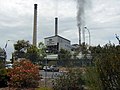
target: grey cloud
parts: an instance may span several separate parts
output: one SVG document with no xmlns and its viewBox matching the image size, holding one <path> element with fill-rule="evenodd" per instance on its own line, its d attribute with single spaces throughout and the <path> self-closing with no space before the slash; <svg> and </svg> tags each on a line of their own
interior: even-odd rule
<svg viewBox="0 0 120 90">
<path fill-rule="evenodd" d="M 57 0 L 21 0 L 11 0 L 11 2 L 7 2 L 10 0 L 0 0 L 0 35 L 2 37 L 0 40 L 1 44 L 0 45 L 1 46 L 3 47 L 5 43 L 8 39 L 16 39 L 14 40 L 24 39 L 32 41 L 33 20 L 33 12 L 34 14 L 33 4 L 36 3 L 38 4 L 38 41 L 43 41 L 45 37 L 51 36 L 54 35 L 54 17 L 56 16 L 55 13 L 55 1 Z M 110 40 L 115 43 L 117 43 L 116 39 L 114 37 L 114 33 L 118 34 L 120 37 L 120 6 L 120 1 L 118 0 L 87 0 L 91 3 L 88 3 L 88 5 L 85 11 L 85 17 L 86 27 L 87 25 L 91 32 L 92 44 L 94 45 L 103 44 L 107 43 Z M 76 0 L 59 0 L 58 5 L 59 29 L 59 34 L 64 37 L 70 39 L 72 43 L 78 43 L 78 33 L 76 17 Z M 86 31 L 86 36 L 88 35 Z M 4 7 L 3 10 L 1 7 Z"/>
</svg>

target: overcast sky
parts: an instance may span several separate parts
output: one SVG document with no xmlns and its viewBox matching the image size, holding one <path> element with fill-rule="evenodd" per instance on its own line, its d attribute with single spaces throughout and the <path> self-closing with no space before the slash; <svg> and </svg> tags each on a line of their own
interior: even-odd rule
<svg viewBox="0 0 120 90">
<path fill-rule="evenodd" d="M 77 16 L 76 0 L 0 0 L 0 47 L 4 47 L 7 40 L 12 40 L 8 42 L 8 44 L 7 49 L 9 53 L 12 47 L 12 46 L 15 42 L 13 41 L 22 40 L 22 39 L 31 41 L 32 42 L 33 19 L 34 7 L 34 3 L 38 4 L 38 23 L 37 21 L 38 27 L 38 36 L 37 38 L 38 42 L 44 42 L 44 38 L 49 36 L 53 36 L 54 34 L 54 19 L 56 15 L 59 17 L 59 35 L 60 35 L 70 40 L 72 44 L 77 43 L 78 43 L 78 32 L 76 16 Z M 120 36 L 120 0 L 87 0 L 90 1 L 86 4 L 85 9 L 85 17 L 84 22 L 85 20 L 85 26 L 87 26 L 90 31 L 91 35 L 91 43 L 92 45 L 96 45 L 100 44 L 103 45 L 110 42 L 113 43 L 118 44 L 118 42 L 116 38 L 115 39 L 115 34 L 119 34 L 117 35 Z M 88 43 L 88 33 L 89 32 L 85 31 L 86 35 L 85 34 L 86 39 L 86 43 Z M 58 1 L 58 3 L 55 2 Z"/>
</svg>

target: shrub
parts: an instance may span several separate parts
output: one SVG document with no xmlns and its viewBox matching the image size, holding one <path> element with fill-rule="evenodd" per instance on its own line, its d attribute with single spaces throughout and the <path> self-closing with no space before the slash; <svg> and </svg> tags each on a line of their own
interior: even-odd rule
<svg viewBox="0 0 120 90">
<path fill-rule="evenodd" d="M 8 77 L 7 74 L 7 70 L 5 68 L 1 68 L 3 69 L 0 69 L 0 87 L 4 87 L 7 86 Z"/>
<path fill-rule="evenodd" d="M 78 69 L 69 69 L 67 73 L 65 73 L 57 78 L 57 80 L 56 78 L 53 85 L 53 89 L 56 90 L 83 90 L 84 81 L 82 79 L 82 74 L 80 70 Z"/>
<path fill-rule="evenodd" d="M 101 88 L 103 89 L 101 90 L 120 90 L 120 45 L 117 46 L 109 44 L 107 44 L 103 47 L 98 46 L 100 47 L 98 48 L 97 46 L 97 51 L 99 52 L 96 52 L 96 55 L 94 59 L 96 59 L 93 61 L 96 61 L 96 66 L 99 77 L 100 81 L 101 79 L 102 84 Z"/>
<path fill-rule="evenodd" d="M 102 86 L 101 88 L 102 84 L 101 86 L 102 83 L 99 77 L 99 75 L 96 67 L 87 67 L 86 70 L 86 72 L 84 76 L 85 80 L 86 87 L 90 88 L 88 89 L 91 90 L 102 90 Z"/>
<path fill-rule="evenodd" d="M 32 87 L 36 87 L 40 84 L 38 82 L 40 78 L 39 74 L 39 70 L 38 67 L 33 64 L 28 60 L 24 59 L 20 60 L 19 62 L 15 62 L 13 65 L 13 69 L 11 69 L 11 70 L 8 74 L 8 76 L 10 76 L 9 86 L 16 87 L 25 88 Z"/>
<path fill-rule="evenodd" d="M 7 75 L 7 71 L 4 66 L 3 62 L 0 61 L 0 87 L 4 87 L 8 85 L 7 84 L 8 79 L 9 79 Z"/>
</svg>

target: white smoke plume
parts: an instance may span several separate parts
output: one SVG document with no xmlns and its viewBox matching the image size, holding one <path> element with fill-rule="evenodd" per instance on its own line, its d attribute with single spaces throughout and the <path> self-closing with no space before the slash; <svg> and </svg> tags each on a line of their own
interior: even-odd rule
<svg viewBox="0 0 120 90">
<path fill-rule="evenodd" d="M 77 23 L 78 27 L 81 27 L 84 23 L 84 16 L 85 8 L 86 0 L 77 0 Z"/>
<path fill-rule="evenodd" d="M 85 22 L 85 18 L 83 17 L 85 17 L 84 13 L 85 15 L 85 11 L 86 3 L 88 2 L 85 2 L 89 0 L 77 0 L 77 24 L 79 31 L 79 46 L 83 41 L 85 44 L 85 32 L 84 28 Z M 83 39 L 83 40 L 82 41 L 82 39 Z"/>
</svg>

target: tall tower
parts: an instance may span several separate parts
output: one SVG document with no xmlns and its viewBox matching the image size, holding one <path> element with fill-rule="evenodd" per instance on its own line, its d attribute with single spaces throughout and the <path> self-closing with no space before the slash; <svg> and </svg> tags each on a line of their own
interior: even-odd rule
<svg viewBox="0 0 120 90">
<path fill-rule="evenodd" d="M 34 22 L 33 26 L 34 24 L 33 29 L 33 45 L 36 46 L 37 44 L 37 4 L 34 4 Z"/>
<path fill-rule="evenodd" d="M 59 35 L 58 34 L 58 17 L 55 17 L 55 36 Z"/>
<path fill-rule="evenodd" d="M 83 42 L 81 43 L 85 43 L 85 31 L 83 27 L 82 28 L 82 32 Z"/>
<path fill-rule="evenodd" d="M 81 30 L 80 26 L 78 26 L 79 34 L 79 45 L 81 45 Z"/>
</svg>

